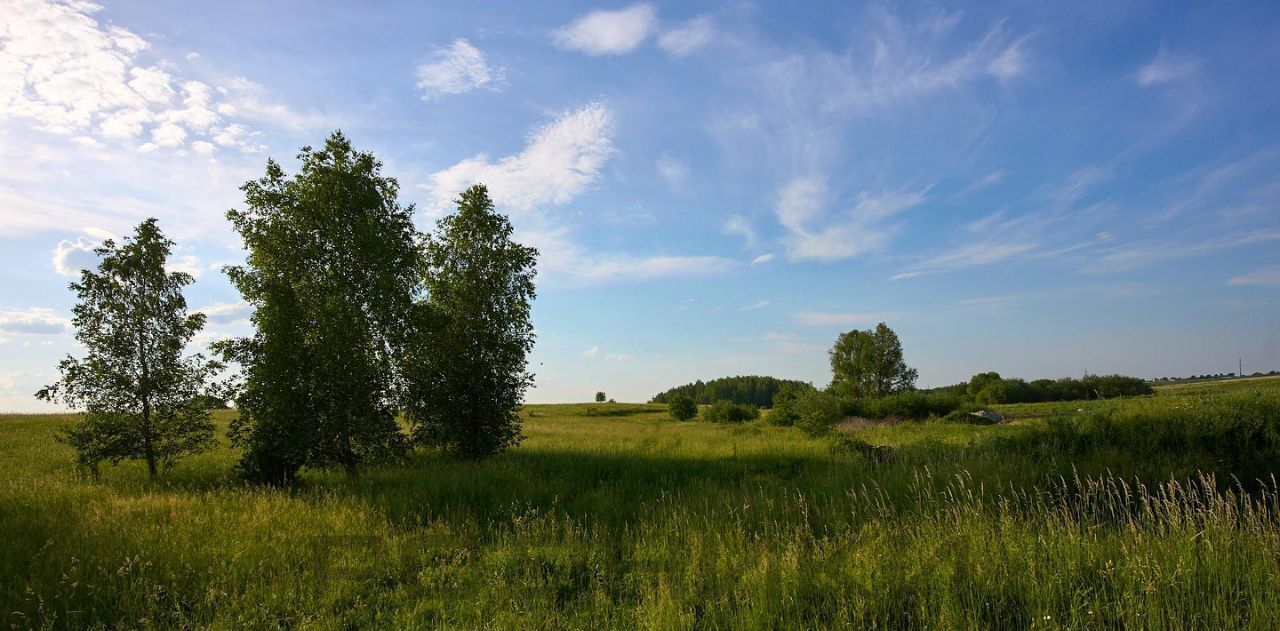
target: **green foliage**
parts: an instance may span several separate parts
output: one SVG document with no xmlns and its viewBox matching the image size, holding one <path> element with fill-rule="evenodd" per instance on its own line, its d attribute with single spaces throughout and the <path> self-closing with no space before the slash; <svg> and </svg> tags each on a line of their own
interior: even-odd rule
<svg viewBox="0 0 1280 631">
<path fill-rule="evenodd" d="M 805 382 L 779 379 L 773 377 L 752 375 L 720 378 L 705 382 L 699 380 L 693 383 L 677 386 L 655 396 L 650 401 L 654 403 L 668 403 L 671 396 L 682 395 L 691 397 L 699 404 L 706 405 L 721 401 L 725 401 L 762 407 L 770 406 L 775 395 L 788 384 L 796 386 L 807 385 Z"/>
<path fill-rule="evenodd" d="M 773 397 L 771 409 L 766 419 L 770 424 L 781 426 L 792 426 L 798 421 L 799 417 L 795 407 L 796 400 L 808 393 L 815 391 L 813 386 L 803 382 L 789 382 L 784 384 Z"/>
<path fill-rule="evenodd" d="M 594 401 L 600 403 L 606 401 L 607 397 L 606 393 L 602 391 L 596 391 Z"/>
<path fill-rule="evenodd" d="M 1087 375 L 1081 380 L 1066 378 L 1054 380 L 1044 379 L 1036 380 L 1029 383 L 1021 379 L 1003 379 L 995 372 L 976 374 L 969 382 L 968 393 L 978 403 L 983 405 L 1077 400 L 1153 394 L 1152 386 L 1142 379 L 1119 375 Z"/>
<path fill-rule="evenodd" d="M 174 243 L 163 235 L 155 219 L 149 219 L 136 226 L 134 235 L 119 246 L 107 239 L 96 251 L 100 259 L 97 271 L 82 270 L 80 280 L 70 285 L 77 297 L 73 320 L 77 339 L 87 352 L 83 360 L 68 356 L 58 364 L 62 379 L 38 392 L 36 397 L 84 410 L 64 431 L 62 439 L 76 450 L 78 464 L 96 476 L 100 461 L 145 460 L 151 478 L 183 456 L 202 452 L 215 445 L 208 410 L 197 402 L 208 392 L 208 380 L 222 367 L 199 356 L 183 357 L 185 345 L 205 324 L 204 314 L 188 314 L 182 289 L 195 280 L 184 272 L 166 272 L 165 265 Z"/>
<path fill-rule="evenodd" d="M 879 323 L 874 330 L 853 330 L 840 335 L 829 353 L 833 376 L 830 389 L 839 396 L 855 398 L 876 398 L 913 389 L 917 376 L 916 370 L 908 367 L 904 360 L 901 344 L 896 334 L 883 323 Z"/>
<path fill-rule="evenodd" d="M 248 252 L 246 265 L 225 268 L 231 281 L 254 310 L 255 335 L 221 344 L 223 356 L 242 365 L 244 381 L 236 401 L 240 413 L 232 428 L 233 439 L 245 449 L 240 466 L 247 478 L 274 483 L 293 481 L 301 467 L 341 466 L 352 476 L 360 465 L 400 458 L 407 444 L 396 422 L 396 398 L 401 389 L 398 360 L 405 351 L 421 261 L 409 207 L 398 204 L 396 180 L 381 175 L 381 164 L 371 153 L 357 152 L 340 132 L 333 133 L 320 150 L 302 148 L 300 173 L 290 178 L 277 163 L 269 160 L 264 177 L 243 185 L 247 210 L 227 213 Z"/>
<path fill-rule="evenodd" d="M 679 421 L 686 421 L 692 419 L 697 415 L 698 411 L 697 405 L 692 397 L 680 394 L 676 394 L 668 397 L 669 402 L 668 404 L 670 413 L 673 418 Z"/>
<path fill-rule="evenodd" d="M 415 305 L 417 318 L 412 350 L 407 360 L 409 380 L 405 409 L 416 443 L 440 447 L 466 458 L 481 458 L 518 444 L 521 436 L 519 408 L 533 377 L 527 370 L 527 357 L 535 342 L 530 312 L 535 293 L 534 281 L 537 251 L 513 241 L 511 221 L 495 210 L 486 188 L 478 183 L 460 195 L 457 212 L 440 219 L 425 246 L 427 299 Z"/>
<path fill-rule="evenodd" d="M 1000 382 L 1003 378 L 996 372 L 992 371 L 977 374 L 970 379 L 967 386 L 967 394 L 971 397 L 976 398 L 980 392 L 990 384 Z"/>
<path fill-rule="evenodd" d="M 851 416 L 860 416 L 875 419 L 894 417 L 904 419 L 921 419 L 936 416 L 944 416 L 964 406 L 964 398 L 950 391 L 934 392 L 923 392 L 911 390 L 899 392 L 880 398 L 842 399 L 842 407 L 845 414 Z"/>
<path fill-rule="evenodd" d="M 844 417 L 841 402 L 836 396 L 824 391 L 814 390 L 803 394 L 796 399 L 793 405 L 796 416 L 795 426 L 801 429 L 807 436 L 814 437 L 824 435 L 830 432 L 833 426 Z"/>
<path fill-rule="evenodd" d="M 705 408 L 702 413 L 705 421 L 720 423 L 742 423 L 757 419 L 760 414 L 759 408 L 753 405 L 735 403 L 728 401 L 718 401 Z"/>
</svg>

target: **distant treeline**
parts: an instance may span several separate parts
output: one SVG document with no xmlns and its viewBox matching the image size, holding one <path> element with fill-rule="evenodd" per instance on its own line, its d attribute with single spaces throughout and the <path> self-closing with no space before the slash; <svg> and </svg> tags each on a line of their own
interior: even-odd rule
<svg viewBox="0 0 1280 631">
<path fill-rule="evenodd" d="M 669 403 L 672 396 L 681 395 L 690 397 L 698 404 L 710 404 L 722 401 L 766 407 L 771 406 L 774 397 L 785 384 L 809 387 L 805 381 L 778 379 L 773 377 L 749 375 L 720 378 L 705 382 L 701 380 L 672 388 L 656 395 L 650 401 L 654 403 Z"/>
<path fill-rule="evenodd" d="M 1154 390 L 1149 383 L 1140 378 L 1121 375 L 1087 375 L 1081 378 L 1040 379 L 1028 382 L 1017 378 L 1003 378 L 995 371 L 977 374 L 967 382 L 932 390 L 932 393 L 956 395 L 967 398 L 980 405 L 1008 403 L 1028 403 L 1110 398 L 1151 394 Z"/>
</svg>

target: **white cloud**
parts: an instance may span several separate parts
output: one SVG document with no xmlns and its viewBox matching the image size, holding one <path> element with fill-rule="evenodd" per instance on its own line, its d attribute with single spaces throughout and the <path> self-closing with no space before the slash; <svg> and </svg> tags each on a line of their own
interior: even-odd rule
<svg viewBox="0 0 1280 631">
<path fill-rule="evenodd" d="M 194 255 L 178 255 L 170 257 L 165 266 L 166 271 L 171 272 L 184 272 L 190 275 L 194 278 L 198 278 L 206 269 L 198 257 Z"/>
<path fill-rule="evenodd" d="M 71 321 L 58 315 L 53 309 L 41 308 L 32 308 L 25 310 L 16 310 L 0 311 L 0 332 L 14 334 L 39 335 L 59 335 L 71 330 Z"/>
<path fill-rule="evenodd" d="M 423 186 L 433 194 L 428 209 L 439 213 L 449 208 L 460 192 L 476 182 L 485 183 L 495 204 L 507 210 L 529 211 L 542 206 L 563 204 L 573 199 L 595 181 L 604 164 L 614 151 L 611 140 L 613 128 L 612 113 L 602 103 L 592 103 L 578 110 L 564 114 L 557 120 L 534 131 L 525 149 L 519 153 L 492 162 L 483 153 L 431 175 L 429 184 Z"/>
<path fill-rule="evenodd" d="M 96 240 L 80 236 L 74 241 L 62 240 L 58 243 L 53 252 L 52 262 L 55 272 L 60 275 L 70 277 L 78 277 L 81 270 L 97 268 L 98 256 L 94 253 L 94 249 L 101 245 L 101 239 Z"/>
<path fill-rule="evenodd" d="M 777 256 L 773 253 L 767 253 L 758 256 L 753 259 L 749 264 L 753 266 L 762 264 L 767 263 L 773 260 Z"/>
<path fill-rule="evenodd" d="M 657 22 L 655 9 L 651 5 L 642 3 L 624 9 L 612 11 L 602 10 L 594 11 L 557 30 L 553 35 L 554 42 L 562 48 L 579 51 L 591 55 L 618 55 L 630 52 L 647 39 Z"/>
<path fill-rule="evenodd" d="M 955 196 L 960 197 L 981 191 L 994 186 L 1002 181 L 1006 175 L 1005 170 L 996 170 L 986 175 L 970 184 L 958 192 Z"/>
<path fill-rule="evenodd" d="M 215 147 L 212 143 L 204 141 L 194 141 L 192 144 L 192 150 L 201 155 L 210 155 L 215 151 Z"/>
<path fill-rule="evenodd" d="M 1257 230 L 1250 232 L 1207 239 L 1200 235 L 1189 241 L 1156 241 L 1133 244 L 1119 244 L 1096 253 L 1087 260 L 1081 271 L 1092 273 L 1112 273 L 1136 269 L 1157 263 L 1193 257 L 1255 244 L 1280 241 L 1280 230 Z"/>
<path fill-rule="evenodd" d="M 132 143 L 139 147 L 181 147 L 190 136 L 206 133 L 238 109 L 234 97 L 217 105 L 213 89 L 198 81 L 183 80 L 170 72 L 172 66 L 161 60 L 149 65 L 141 55 L 150 48 L 149 43 L 121 26 L 100 24 L 92 15 L 102 8 L 87 2 L 58 3 L 41 0 L 19 0 L 7 8 L 0 24 L 0 118 L 31 120 L 41 131 L 87 139 Z"/>
<path fill-rule="evenodd" d="M 877 250 L 886 245 L 896 231 L 896 226 L 886 225 L 885 221 L 906 210 L 922 203 L 925 199 L 924 191 L 895 191 L 876 196 L 863 192 L 849 210 L 833 214 L 826 210 L 830 198 L 824 178 L 813 176 L 795 177 L 781 191 L 775 212 L 779 223 L 790 232 L 783 240 L 789 259 L 831 261 L 849 258 Z"/>
<path fill-rule="evenodd" d="M 217 106 L 217 112 L 228 117 L 233 116 L 249 120 L 265 123 L 272 126 L 299 132 L 306 132 L 318 130 L 327 130 L 340 126 L 344 121 L 338 117 L 314 110 L 298 110 L 274 99 L 266 88 L 244 77 L 237 77 L 224 86 L 218 87 L 217 92 L 226 100 Z M 245 142 L 245 148 L 250 151 L 258 151 L 264 149 L 252 142 Z M 249 132 L 247 136 L 255 136 L 256 132 Z"/>
<path fill-rule="evenodd" d="M 740 236 L 744 239 L 746 247 L 750 248 L 755 246 L 758 241 L 758 236 L 750 221 L 743 217 L 738 215 L 733 215 L 722 225 L 722 231 L 726 234 L 736 235 Z"/>
<path fill-rule="evenodd" d="M 449 47 L 437 47 L 430 62 L 421 64 L 416 68 L 417 86 L 422 92 L 422 100 L 432 100 L 445 95 L 462 94 L 486 86 L 493 86 L 502 82 L 505 72 L 504 68 L 492 66 L 482 53 L 466 40 L 460 38 L 454 40 Z"/>
<path fill-rule="evenodd" d="M 1231 285 L 1250 285 L 1273 286 L 1280 286 L 1280 266 L 1260 269 L 1238 276 L 1231 278 L 1227 283 Z"/>
<path fill-rule="evenodd" d="M 1163 46 L 1152 61 L 1140 67 L 1135 76 L 1135 80 L 1141 87 L 1149 87 L 1182 79 L 1191 75 L 1199 69 L 1200 63 L 1198 59 L 1192 57 L 1170 54 Z"/>
<path fill-rule="evenodd" d="M 518 231 L 517 240 L 539 250 L 538 274 L 540 279 L 549 278 L 557 284 L 581 286 L 623 282 L 643 282 L 662 278 L 715 276 L 726 272 L 739 265 L 735 260 L 714 256 L 655 255 L 641 255 L 617 252 L 590 252 L 570 237 L 570 230 L 566 227 L 545 227 L 540 229 L 527 229 Z"/>
<path fill-rule="evenodd" d="M 223 302 L 215 303 L 196 309 L 197 312 L 205 314 L 208 322 L 215 324 L 236 324 L 247 322 L 251 306 L 246 302 L 242 300 L 235 302 Z"/>
<path fill-rule="evenodd" d="M 766 299 L 762 299 L 751 305 L 746 306 L 741 309 L 743 311 L 748 311 L 761 309 L 770 305 L 772 302 Z"/>
<path fill-rule="evenodd" d="M 581 354 L 584 357 L 593 357 L 599 354 L 600 350 L 598 345 L 590 348 L 585 351 Z"/>
<path fill-rule="evenodd" d="M 962 245 L 940 255 L 931 258 L 918 265 L 915 270 L 898 274 L 892 278 L 896 280 L 918 276 L 927 271 L 941 271 L 993 264 L 1030 251 L 1036 247 L 1036 243 L 1002 242 L 995 240 L 985 240 Z"/>
<path fill-rule="evenodd" d="M 714 27 L 711 19 L 705 16 L 699 16 L 684 23 L 664 33 L 659 37 L 658 45 L 672 57 L 681 58 L 691 54 L 704 46 L 711 40 L 714 33 Z"/>
<path fill-rule="evenodd" d="M 819 113 L 861 113 L 912 102 L 937 93 L 957 90 L 983 80 L 1010 81 L 1024 74 L 1029 64 L 1025 37 L 1013 38 L 999 24 L 980 38 L 958 49 L 939 47 L 937 34 L 929 29 L 906 23 L 886 11 L 875 9 L 866 23 L 871 30 L 866 35 L 867 49 L 843 54 L 820 53 L 808 56 L 793 54 L 761 67 L 762 87 L 787 99 L 818 104 Z"/>
<path fill-rule="evenodd" d="M 835 326 L 868 326 L 887 319 L 884 315 L 859 313 L 802 312 L 791 315 L 793 320 L 797 324 L 805 326 L 824 326 L 828 327 Z"/>
<path fill-rule="evenodd" d="M 629 361 L 635 358 L 634 356 L 629 354 L 610 354 L 605 357 L 606 361 L 607 360 L 623 362 L 624 361 Z"/>
<path fill-rule="evenodd" d="M 1022 47 L 1026 38 L 1022 38 L 1012 43 L 987 64 L 987 72 L 992 76 L 1003 81 L 1008 81 L 1020 75 L 1026 70 L 1028 63 Z"/>
<path fill-rule="evenodd" d="M 656 161 L 655 167 L 658 174 L 671 188 L 676 189 L 682 188 L 687 180 L 689 171 L 687 166 L 683 163 L 676 159 L 665 156 Z"/>
</svg>

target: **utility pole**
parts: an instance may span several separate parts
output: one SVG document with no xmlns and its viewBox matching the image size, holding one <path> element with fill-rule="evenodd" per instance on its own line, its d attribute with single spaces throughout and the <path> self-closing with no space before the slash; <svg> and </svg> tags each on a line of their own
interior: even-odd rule
<svg viewBox="0 0 1280 631">
<path fill-rule="evenodd" d="M 1239 359 L 1238 357 L 1238 368 L 1239 372 L 1237 374 L 1238 377 L 1243 377 L 1242 358 L 1241 356 Z"/>
</svg>

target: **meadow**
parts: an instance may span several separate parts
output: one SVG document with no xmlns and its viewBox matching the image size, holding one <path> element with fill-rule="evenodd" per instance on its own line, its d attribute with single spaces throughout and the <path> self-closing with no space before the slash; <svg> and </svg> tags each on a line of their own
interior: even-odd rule
<svg viewBox="0 0 1280 631">
<path fill-rule="evenodd" d="M 664 406 L 617 404 L 528 405 L 523 411 L 525 440 L 518 448 L 481 462 L 458 461 L 430 452 L 415 452 L 409 467 L 372 468 L 353 480 L 340 472 L 308 471 L 299 488 L 276 490 L 244 485 L 229 473 L 238 454 L 228 446 L 183 461 L 158 482 L 149 482 L 142 464 L 104 465 L 99 482 L 76 476 L 70 449 L 52 440 L 65 415 L 0 415 L 0 623 L 16 628 L 397 628 L 760 629 L 1145 628 L 1168 629 L 1280 628 L 1280 502 L 1274 475 L 1280 467 L 1280 378 L 1158 388 L 1156 395 L 1129 399 L 995 406 L 1012 422 L 991 425 L 922 421 L 859 424 L 853 431 L 816 439 L 759 421 L 738 425 L 672 421 Z M 870 459 L 840 446 L 847 434 L 893 450 L 886 458 Z"/>
</svg>

